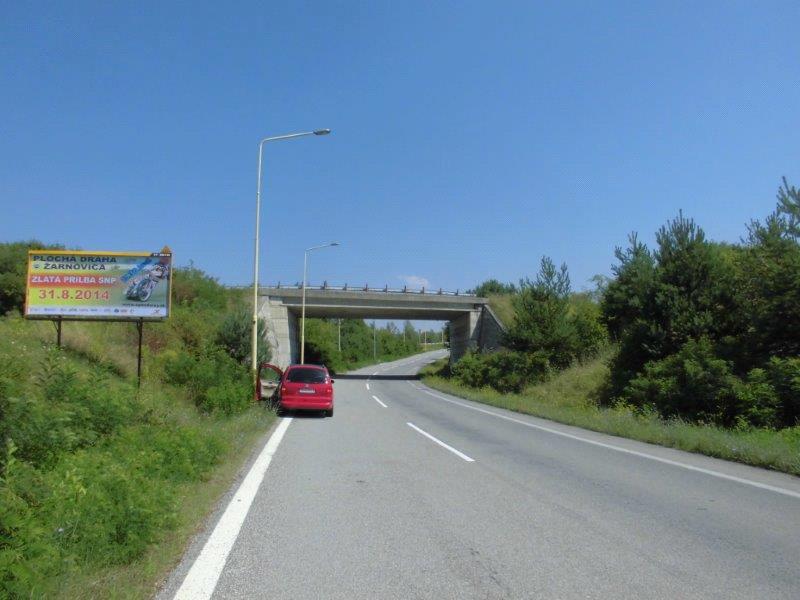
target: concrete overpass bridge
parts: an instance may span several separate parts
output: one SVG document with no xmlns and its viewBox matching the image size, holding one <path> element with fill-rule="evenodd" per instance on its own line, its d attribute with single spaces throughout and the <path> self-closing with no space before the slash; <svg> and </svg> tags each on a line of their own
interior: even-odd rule
<svg viewBox="0 0 800 600">
<path fill-rule="evenodd" d="M 467 294 L 438 291 L 411 291 L 407 289 L 331 287 L 325 285 L 306 288 L 306 318 L 339 318 L 449 321 L 451 361 L 457 360 L 469 349 L 491 350 L 499 347 L 503 325 L 490 309 L 487 299 Z M 272 350 L 273 362 L 281 367 L 299 361 L 299 327 L 302 304 L 302 287 L 277 287 L 259 288 L 259 315 L 268 322 L 267 340 Z"/>
</svg>

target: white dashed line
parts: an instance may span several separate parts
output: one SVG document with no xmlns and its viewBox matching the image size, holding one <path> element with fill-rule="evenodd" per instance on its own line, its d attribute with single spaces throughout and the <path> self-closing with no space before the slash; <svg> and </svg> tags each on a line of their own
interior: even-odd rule
<svg viewBox="0 0 800 600">
<path fill-rule="evenodd" d="M 462 403 L 431 392 L 423 388 L 412 385 L 418 390 L 443 401 L 465 408 L 546 432 L 589 444 L 650 460 L 723 479 L 770 491 L 795 498 L 800 498 L 800 493 L 788 489 L 761 483 L 751 480 L 730 475 L 720 472 L 695 466 L 645 453 L 585 438 L 572 434 L 528 422 L 488 410 Z"/>
<path fill-rule="evenodd" d="M 407 421 L 407 425 L 434 442 L 444 448 L 455 454 L 467 462 L 474 462 L 474 459 L 466 455 L 445 443 L 433 436 L 411 423 Z"/>
<path fill-rule="evenodd" d="M 386 404 L 381 401 L 377 396 L 373 395 L 372 398 L 383 407 L 386 408 L 388 408 Z"/>
</svg>

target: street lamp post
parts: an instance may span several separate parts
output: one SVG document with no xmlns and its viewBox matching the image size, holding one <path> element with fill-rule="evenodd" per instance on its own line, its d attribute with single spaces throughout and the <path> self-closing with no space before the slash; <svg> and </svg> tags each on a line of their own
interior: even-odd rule
<svg viewBox="0 0 800 600">
<path fill-rule="evenodd" d="M 307 275 L 307 265 L 308 253 L 314 250 L 330 247 L 338 246 L 339 242 L 332 242 L 330 243 L 312 247 L 305 250 L 304 255 L 303 283 L 302 294 L 302 299 L 301 334 L 301 352 L 300 363 L 304 365 L 305 331 L 305 311 L 306 297 Z"/>
<path fill-rule="evenodd" d="M 255 385 L 257 375 L 258 319 L 258 285 L 259 263 L 259 243 L 261 200 L 263 145 L 268 142 L 283 140 L 313 135 L 318 136 L 330 134 L 331 129 L 319 129 L 313 131 L 274 136 L 263 138 L 259 143 L 257 182 L 257 194 L 255 228 L 254 257 L 253 313 L 252 318 L 252 329 L 251 348 L 252 356 L 251 365 L 253 382 Z"/>
</svg>

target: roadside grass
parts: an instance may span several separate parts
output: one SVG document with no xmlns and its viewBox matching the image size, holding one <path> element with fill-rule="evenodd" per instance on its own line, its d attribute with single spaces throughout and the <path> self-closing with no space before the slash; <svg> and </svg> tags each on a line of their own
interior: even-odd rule
<svg viewBox="0 0 800 600">
<path fill-rule="evenodd" d="M 230 488 L 258 440 L 263 436 L 275 419 L 274 413 L 261 406 L 257 406 L 224 422 L 209 426 L 210 434 L 226 440 L 227 448 L 220 461 L 200 483 L 194 482 L 180 485 L 175 494 L 177 504 L 180 508 L 174 528 L 164 532 L 161 540 L 156 544 L 151 545 L 142 557 L 129 564 L 94 570 L 90 569 L 72 574 L 64 583 L 59 596 L 66 598 L 98 598 L 141 599 L 154 597 L 169 575 L 181 560 L 192 537 L 199 532 L 219 500 Z"/>
<path fill-rule="evenodd" d="M 55 331 L 52 323 L 26 321 L 15 315 L 0 318 L 0 578 L 0 597 L 121 598 L 149 598 L 180 559 L 188 542 L 232 482 L 258 439 L 269 429 L 276 416 L 259 404 L 231 417 L 199 412 L 184 388 L 161 383 L 155 378 L 146 378 L 140 391 L 135 388 L 135 360 L 131 369 L 129 358 L 136 355 L 127 324 L 74 323 L 64 324 L 64 350 L 55 349 Z M 95 353 L 109 357 L 99 361 Z"/>
<path fill-rule="evenodd" d="M 440 360 L 422 369 L 420 373 L 422 381 L 431 388 L 474 401 L 595 431 L 793 474 L 800 475 L 800 426 L 778 431 L 754 428 L 742 429 L 726 429 L 715 426 L 689 423 L 678 419 L 666 420 L 654 412 L 640 411 L 624 404 L 608 408 L 600 406 L 597 401 L 598 393 L 608 373 L 607 362 L 610 356 L 607 352 L 594 360 L 566 369 L 546 382 L 530 386 L 518 394 L 503 394 L 489 388 L 477 389 L 462 385 L 447 376 L 447 359 Z"/>
<path fill-rule="evenodd" d="M 515 320 L 515 311 L 513 305 L 513 296 L 508 294 L 491 294 L 488 297 L 490 307 L 495 314 L 506 327 L 511 326 Z"/>
</svg>

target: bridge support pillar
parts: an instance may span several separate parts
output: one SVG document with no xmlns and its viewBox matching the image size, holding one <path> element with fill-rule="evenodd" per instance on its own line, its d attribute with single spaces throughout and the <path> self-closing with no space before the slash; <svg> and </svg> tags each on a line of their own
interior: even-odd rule
<svg viewBox="0 0 800 600">
<path fill-rule="evenodd" d="M 476 311 L 471 311 L 449 322 L 450 344 L 450 360 L 451 364 L 459 359 L 469 350 L 475 350 L 479 347 L 480 341 L 480 328 L 482 312 L 478 310 Z"/>
<path fill-rule="evenodd" d="M 267 321 L 267 329 L 266 342 L 270 346 L 272 358 L 271 362 L 282 369 L 291 364 L 299 361 L 298 319 L 280 300 L 269 300 L 263 303 L 259 311 L 259 316 Z"/>
</svg>

